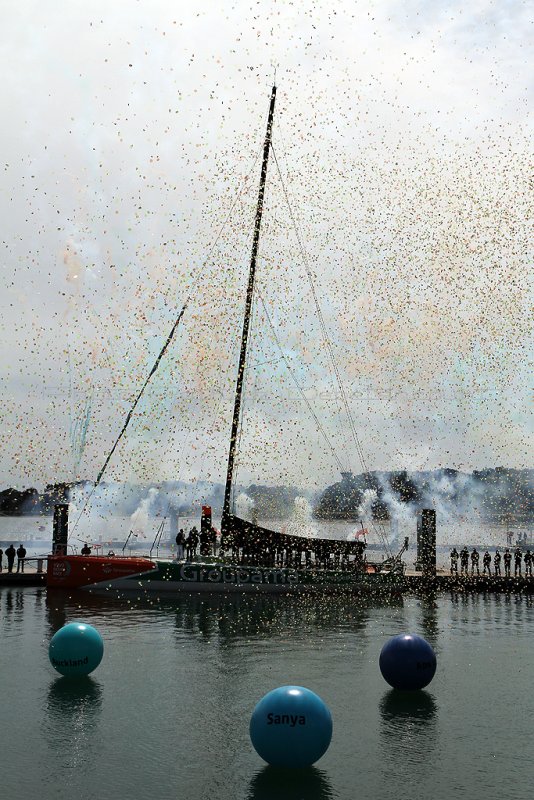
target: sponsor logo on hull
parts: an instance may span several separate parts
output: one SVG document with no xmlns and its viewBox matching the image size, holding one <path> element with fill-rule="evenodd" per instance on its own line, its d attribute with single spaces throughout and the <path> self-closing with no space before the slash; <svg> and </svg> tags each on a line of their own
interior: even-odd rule
<svg viewBox="0 0 534 800">
<path fill-rule="evenodd" d="M 252 584 L 285 585 L 289 586 L 298 584 L 299 579 L 296 571 L 272 568 L 242 567 L 235 567 L 220 565 L 183 564 L 178 567 L 178 580 L 185 582 L 215 584 L 223 584 L 233 586 Z"/>
</svg>

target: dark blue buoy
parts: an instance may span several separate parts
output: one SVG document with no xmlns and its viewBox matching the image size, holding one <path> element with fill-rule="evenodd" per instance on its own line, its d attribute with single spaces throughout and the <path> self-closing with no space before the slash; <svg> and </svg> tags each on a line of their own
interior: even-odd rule
<svg viewBox="0 0 534 800">
<path fill-rule="evenodd" d="M 436 658 L 433 648 L 424 638 L 416 634 L 402 634 L 393 637 L 386 642 L 380 654 L 379 661 L 380 670 L 387 683 L 395 689 L 406 691 L 420 690 L 429 684 L 433 678 L 436 670 Z"/>
<path fill-rule="evenodd" d="M 60 674 L 71 677 L 88 675 L 100 664 L 103 654 L 103 641 L 101 635 L 93 626 L 79 622 L 72 622 L 64 626 L 52 637 L 49 647 L 49 658 L 52 665 Z"/>
<path fill-rule="evenodd" d="M 327 750 L 331 740 L 333 725 L 330 711 L 322 699 L 311 690 L 298 686 L 282 686 L 266 694 L 255 707 L 250 722 L 250 737 L 255 750 L 271 766 L 298 768 L 310 766 L 318 760 Z"/>
</svg>

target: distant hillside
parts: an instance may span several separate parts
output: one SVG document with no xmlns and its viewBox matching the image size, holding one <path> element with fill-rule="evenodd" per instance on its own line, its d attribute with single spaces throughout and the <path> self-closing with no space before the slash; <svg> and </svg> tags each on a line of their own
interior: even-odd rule
<svg viewBox="0 0 534 800">
<path fill-rule="evenodd" d="M 443 516 L 458 516 L 475 517 L 484 522 L 506 525 L 534 525 L 534 470 L 497 467 L 468 473 L 445 469 L 422 472 L 373 472 L 366 474 L 343 473 L 341 480 L 326 488 L 318 498 L 297 487 L 253 485 L 236 488 L 237 513 L 250 519 L 286 519 L 292 514 L 297 497 L 303 497 L 312 505 L 316 518 L 357 520 L 371 517 L 379 519 L 397 518 L 423 507 L 433 507 Z M 128 516 L 141 508 L 148 515 L 166 516 L 172 506 L 181 515 L 197 515 L 202 504 L 211 505 L 216 516 L 222 512 L 224 489 L 222 484 L 202 481 L 191 483 L 170 481 L 151 485 L 103 483 L 94 491 L 90 482 L 49 484 L 41 494 L 34 487 L 22 490 L 10 488 L 0 492 L 0 515 L 52 514 L 54 504 L 68 500 L 81 508 L 91 492 L 91 503 L 105 513 Z"/>
</svg>

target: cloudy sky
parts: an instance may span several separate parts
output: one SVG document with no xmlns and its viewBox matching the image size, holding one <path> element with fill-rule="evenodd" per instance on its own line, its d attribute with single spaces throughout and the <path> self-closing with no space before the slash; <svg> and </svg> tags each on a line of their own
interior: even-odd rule
<svg viewBox="0 0 534 800">
<path fill-rule="evenodd" d="M 274 145 L 270 166 L 239 462 L 239 479 L 321 487 L 338 479 L 339 467 L 361 470 L 351 417 L 368 469 L 510 466 L 531 466 L 532 430 L 530 399 L 532 215 L 532 5 L 516 0 L 457 2 L 284 1 L 171 3 L 161 0 L 0 2 L 0 35 L 2 119 L 1 246 L 1 484 L 24 486 L 95 477 L 181 306 L 192 295 L 181 327 L 106 477 L 126 480 L 223 479 L 261 148 L 273 75 L 278 85 Z M 307 274 L 312 277 L 350 414 L 333 377 Z M 319 432 L 303 396 L 310 402 L 326 436 Z"/>
</svg>

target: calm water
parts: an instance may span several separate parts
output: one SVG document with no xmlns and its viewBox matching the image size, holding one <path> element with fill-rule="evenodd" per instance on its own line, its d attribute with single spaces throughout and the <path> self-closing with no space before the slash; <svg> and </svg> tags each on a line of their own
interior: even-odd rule
<svg viewBox="0 0 534 800">
<path fill-rule="evenodd" d="M 527 597 L 438 597 L 434 602 L 411 597 L 390 605 L 352 600 L 304 600 L 296 598 L 185 598 L 171 602 L 49 593 L 42 589 L 0 589 L 0 648 L 2 797 L 92 800 L 187 798 L 191 800 L 371 798 L 398 800 L 418 798 L 505 798 L 527 800 L 534 784 L 533 740 L 534 698 L 534 602 Z M 247 727 L 254 704 L 267 690 L 286 683 L 303 684 L 320 694 L 332 710 L 335 730 L 330 748 L 315 767 L 292 775 L 265 767 L 250 745 Z M 427 690 L 407 700 L 388 689 L 379 672 L 377 658 L 385 638 L 405 630 L 423 634 L 436 648 L 439 672 Z M 91 678 L 77 683 L 57 676 L 48 661 L 49 637 L 67 621 L 83 620 L 96 625 L 105 639 L 104 659 Z"/>
</svg>

